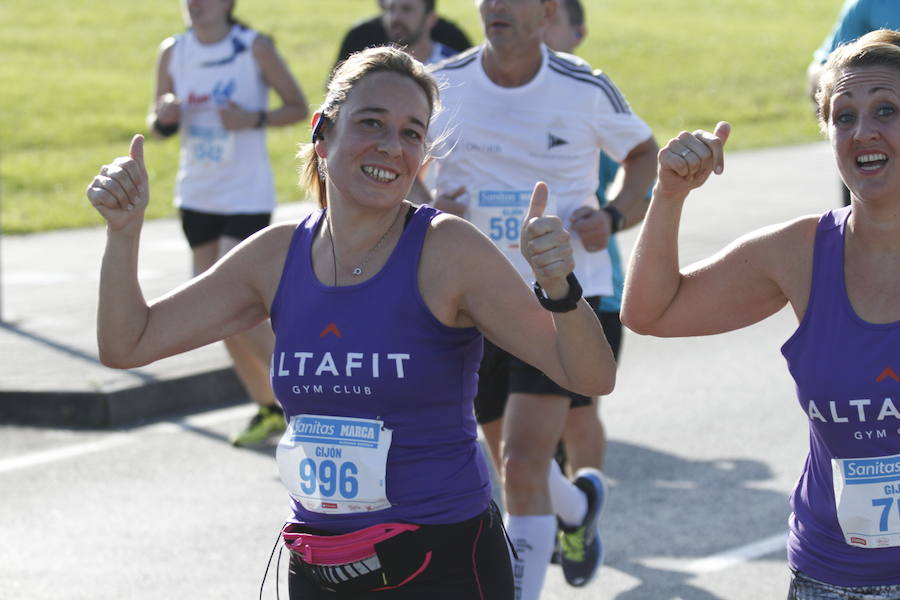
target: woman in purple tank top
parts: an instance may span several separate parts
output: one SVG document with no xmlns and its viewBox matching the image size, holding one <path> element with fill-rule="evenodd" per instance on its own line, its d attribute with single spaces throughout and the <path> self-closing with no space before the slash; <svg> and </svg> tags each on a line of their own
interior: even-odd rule
<svg viewBox="0 0 900 600">
<path fill-rule="evenodd" d="M 300 223 L 276 224 L 247 239 L 203 276 L 148 304 L 143 298 L 137 276 L 138 240 L 149 195 L 142 137 L 134 136 L 129 154 L 103 167 L 87 189 L 88 198 L 109 224 L 101 276 L 98 333 L 101 361 L 111 367 L 132 368 L 242 332 L 271 317 L 277 341 L 271 369 L 273 385 L 290 424 L 278 448 L 279 471 L 292 499 L 292 514 L 281 535 L 291 554 L 290 593 L 293 599 L 355 599 L 506 600 L 514 597 L 511 566 L 501 521 L 491 502 L 486 463 L 478 445 L 472 406 L 483 333 L 499 346 L 542 370 L 564 387 L 588 396 L 608 394 L 614 384 L 615 364 L 597 318 L 581 296 L 568 237 L 558 218 L 542 216 L 549 192 L 543 183 L 536 184 L 520 242 L 536 278 L 532 292 L 492 242 L 466 221 L 405 200 L 426 155 L 426 131 L 437 103 L 437 85 L 421 64 L 396 48 L 375 48 L 353 55 L 333 74 L 324 104 L 314 117 L 312 142 L 304 150 L 306 180 L 322 209 Z"/>
<path fill-rule="evenodd" d="M 714 258 L 679 271 L 677 237 L 682 207 L 690 191 L 702 185 L 711 174 L 723 172 L 723 149 L 731 126 L 721 121 L 713 132 L 680 133 L 659 153 L 658 182 L 626 278 L 622 322 L 637 332 L 661 336 L 696 336 L 733 330 L 764 320 L 789 303 L 800 325 L 781 349 L 797 387 L 798 402 L 808 418 L 810 437 L 809 457 L 792 496 L 788 556 L 793 575 L 788 600 L 900 599 L 900 301 L 900 117 L 900 33 L 881 29 L 835 51 L 824 68 L 817 99 L 820 125 L 829 138 L 841 177 L 852 193 L 852 206 L 821 215 L 804 217 L 745 236 Z M 862 421 L 882 423 L 887 434 L 871 439 L 856 434 Z"/>
</svg>

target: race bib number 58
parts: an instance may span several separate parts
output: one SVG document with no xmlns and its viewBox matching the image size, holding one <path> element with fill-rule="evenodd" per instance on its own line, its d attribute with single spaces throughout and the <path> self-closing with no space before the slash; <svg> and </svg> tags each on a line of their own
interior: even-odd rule
<svg viewBox="0 0 900 600">
<path fill-rule="evenodd" d="M 513 190 L 491 191 L 482 190 L 478 194 L 474 205 L 470 204 L 469 208 L 471 220 L 474 224 L 503 250 L 518 250 L 522 221 L 527 213 L 531 192 L 523 190 L 517 191 Z"/>
<path fill-rule="evenodd" d="M 838 519 L 847 544 L 862 548 L 900 547 L 900 454 L 883 457 L 844 459 L 832 459 L 833 480 Z"/>
<path fill-rule="evenodd" d="M 531 278 L 531 269 L 519 250 L 522 224 L 527 213 L 532 192 L 528 190 L 481 190 L 469 205 L 468 212 L 470 221 L 500 248 L 521 274 L 527 278 Z M 556 215 L 556 199 L 550 196 L 544 215 Z"/>
<path fill-rule="evenodd" d="M 391 506 L 386 495 L 386 461 L 392 438 L 392 431 L 384 428 L 382 421 L 365 419 L 311 415 L 294 415 L 279 443 L 276 456 L 281 480 L 303 507 L 312 512 L 335 514 L 363 512 L 385 509 Z"/>
</svg>

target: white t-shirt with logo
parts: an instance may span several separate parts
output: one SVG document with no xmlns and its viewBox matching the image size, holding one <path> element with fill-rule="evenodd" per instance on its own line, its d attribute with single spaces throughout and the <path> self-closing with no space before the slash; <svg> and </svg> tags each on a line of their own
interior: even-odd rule
<svg viewBox="0 0 900 600">
<path fill-rule="evenodd" d="M 551 195 L 546 214 L 557 214 L 569 229 L 571 216 L 580 206 L 598 207 L 595 193 L 598 183 L 598 168 L 601 149 L 619 162 L 636 146 L 652 136 L 649 126 L 633 113 L 621 93 L 609 79 L 575 56 L 553 52 L 542 46 L 542 64 L 534 79 L 519 87 L 501 87 L 490 80 L 482 67 L 483 45 L 435 66 L 434 75 L 442 82 L 441 101 L 443 109 L 429 126 L 429 138 L 436 142 L 432 164 L 434 196 L 465 186 L 467 191 L 457 199 L 469 205 L 465 217 L 487 234 L 504 252 L 528 282 L 534 275 L 518 248 L 519 231 L 535 182 L 546 181 Z M 586 296 L 612 295 L 611 265 L 608 251 L 588 253 L 576 234 L 572 236 L 576 271 Z"/>
<path fill-rule="evenodd" d="M 266 146 L 265 128 L 253 128 L 231 131 L 224 129 L 217 110 L 232 101 L 247 111 L 261 111 L 267 108 L 268 90 L 252 51 L 257 32 L 235 24 L 224 40 L 211 44 L 202 44 L 191 30 L 177 36 L 168 67 L 176 95 L 181 99 L 181 158 L 176 183 L 175 205 L 182 208 L 217 214 L 258 213 L 272 212 L 275 205 L 275 189 Z"/>
</svg>

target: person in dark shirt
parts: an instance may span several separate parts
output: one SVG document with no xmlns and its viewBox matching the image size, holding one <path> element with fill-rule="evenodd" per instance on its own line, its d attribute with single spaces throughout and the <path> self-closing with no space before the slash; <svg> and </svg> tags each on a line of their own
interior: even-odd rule
<svg viewBox="0 0 900 600">
<path fill-rule="evenodd" d="M 388 44 L 390 40 L 383 24 L 383 14 L 379 15 L 358 23 L 348 31 L 342 41 L 335 64 L 344 60 L 351 54 L 368 47 L 384 45 Z M 446 19 L 439 17 L 431 32 L 432 39 L 459 52 L 468 49 L 472 45 L 468 37 L 457 25 Z M 378 0 L 379 9 L 384 12 L 384 1 Z"/>
</svg>

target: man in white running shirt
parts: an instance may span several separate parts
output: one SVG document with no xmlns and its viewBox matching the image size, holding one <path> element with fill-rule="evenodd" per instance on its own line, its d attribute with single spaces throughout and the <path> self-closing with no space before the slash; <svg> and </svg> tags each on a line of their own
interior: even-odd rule
<svg viewBox="0 0 900 600">
<path fill-rule="evenodd" d="M 534 181 L 545 180 L 551 189 L 547 213 L 556 214 L 572 233 L 577 276 L 585 297 L 609 295 L 612 291 L 610 258 L 605 249 L 608 236 L 623 226 L 632 207 L 640 205 L 655 175 L 657 147 L 649 127 L 635 115 L 612 81 L 575 56 L 554 53 L 541 43 L 542 32 L 557 10 L 556 0 L 477 0 L 486 36 L 484 44 L 437 65 L 433 74 L 443 83 L 443 111 L 430 126 L 429 135 L 440 142 L 434 150 L 434 206 L 472 221 L 504 251 L 528 282 L 532 277 L 519 251 L 519 233 Z M 520 559 L 514 562 L 518 599 L 538 599 L 553 547 L 558 515 L 564 544 L 571 544 L 580 560 L 563 562 L 567 580 L 578 587 L 591 581 L 602 559 L 596 527 L 605 490 L 599 471 L 583 468 L 572 482 L 549 468 L 573 395 L 539 372 L 486 340 L 475 410 L 503 478 L 510 534 Z M 601 149 L 623 164 L 624 178 L 620 193 L 603 209 L 596 209 L 597 167 Z"/>
</svg>

